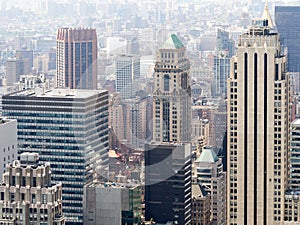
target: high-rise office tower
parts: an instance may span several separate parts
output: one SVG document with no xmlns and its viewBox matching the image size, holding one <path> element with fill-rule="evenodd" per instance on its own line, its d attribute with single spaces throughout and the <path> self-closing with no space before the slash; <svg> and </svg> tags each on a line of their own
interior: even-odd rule
<svg viewBox="0 0 300 225">
<path fill-rule="evenodd" d="M 99 172 L 105 173 L 107 169 L 108 159 L 108 91 L 84 90 L 55 89 L 47 91 L 30 89 L 3 96 L 2 100 L 3 106 L 3 114 L 9 118 L 17 119 L 18 138 L 19 146 L 19 152 L 36 152 L 40 154 L 40 162 L 51 162 L 52 180 L 55 182 L 62 182 L 63 186 L 63 213 L 66 218 L 67 224 L 82 224 L 83 220 L 83 186 L 94 178 L 96 166 Z"/>
<path fill-rule="evenodd" d="M 234 42 L 229 36 L 229 32 L 225 30 L 219 28 L 217 31 L 217 45 L 216 50 L 217 52 L 224 51 L 228 54 L 225 54 L 229 57 L 232 57 L 234 54 L 235 50 L 235 46 Z"/>
<path fill-rule="evenodd" d="M 189 72 L 190 64 L 186 54 L 184 46 L 175 34 L 172 34 L 167 41 L 158 52 L 154 75 L 155 85 L 153 96 L 153 140 L 151 144 L 146 144 L 145 151 L 145 216 L 147 221 L 153 218 L 156 223 L 166 223 L 169 221 L 179 224 L 186 225 L 191 223 L 191 146 L 189 142 L 191 141 L 191 112 L 190 81 Z"/>
<path fill-rule="evenodd" d="M 300 63 L 299 65 L 300 57 L 300 35 L 299 37 L 300 27 L 299 25 L 300 21 L 300 6 L 275 6 L 275 22 L 282 41 L 281 41 L 284 46 L 288 48 L 288 72 L 300 72 Z"/>
<path fill-rule="evenodd" d="M 51 176 L 50 163 L 43 164 L 39 163 L 39 155 L 36 153 L 23 153 L 20 157 L 20 161 L 17 160 L 12 163 L 8 163 L 6 167 L 6 171 L 3 176 L 3 182 L 0 189 L 0 224 L 37 224 L 44 225 L 48 224 L 63 225 L 65 224 L 65 219 L 62 213 L 62 183 L 53 183 L 51 180 Z"/>
<path fill-rule="evenodd" d="M 172 34 L 170 38 L 166 42 L 158 52 L 157 57 L 157 61 L 155 66 L 154 83 L 155 81 L 153 96 L 153 125 L 154 123 L 153 132 L 153 138 L 154 142 L 162 143 L 167 142 L 175 142 L 179 143 L 191 141 L 191 100 L 190 96 L 191 94 L 190 77 L 189 75 L 190 63 L 186 55 L 185 48 L 181 42 L 175 34 Z"/>
<path fill-rule="evenodd" d="M 56 59 L 57 63 L 56 67 L 57 71 L 56 78 L 56 86 L 61 88 L 62 87 L 74 89 L 97 89 L 97 37 L 95 29 L 75 28 L 59 28 L 57 34 L 57 57 Z"/>
<path fill-rule="evenodd" d="M 213 91 L 213 96 L 226 96 L 227 90 L 227 80 L 229 76 L 230 70 L 230 59 L 226 54 L 228 53 L 224 52 L 218 52 L 216 56 L 214 58 L 214 76 Z"/>
<path fill-rule="evenodd" d="M 129 98 L 135 97 L 135 93 L 137 90 L 137 84 L 138 84 L 136 80 L 140 77 L 140 58 L 136 56 L 132 55 L 119 55 L 116 59 L 115 63 L 116 85 L 116 92 L 119 92 L 124 99 Z"/>
<path fill-rule="evenodd" d="M 272 29 L 268 8 L 266 6 L 263 18 L 254 20 L 248 32 L 241 35 L 238 44 L 237 55 L 232 58 L 230 78 L 228 80 L 228 98 L 227 157 L 228 161 L 227 168 L 228 173 L 227 192 L 227 217 L 229 225 L 250 224 L 282 224 L 284 217 L 284 193 L 287 187 L 287 165 L 289 141 L 289 130 L 290 116 L 289 112 L 290 102 L 290 82 L 286 67 L 287 59 L 282 51 L 279 34 Z"/>
<path fill-rule="evenodd" d="M 230 70 L 230 59 L 233 55 L 235 51 L 235 47 L 234 42 L 233 40 L 229 38 L 229 32 L 226 31 L 222 29 L 218 29 L 217 34 L 217 45 L 214 58 L 214 78 L 213 89 L 212 91 L 214 96 L 222 96 L 227 94 L 227 80 L 229 76 Z"/>
</svg>

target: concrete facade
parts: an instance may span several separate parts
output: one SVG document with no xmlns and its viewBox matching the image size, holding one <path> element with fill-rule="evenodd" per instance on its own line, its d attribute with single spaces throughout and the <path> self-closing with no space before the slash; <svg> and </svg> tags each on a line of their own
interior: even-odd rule
<svg viewBox="0 0 300 225">
<path fill-rule="evenodd" d="M 128 184 L 116 183 L 90 183 L 84 187 L 84 224 L 87 225 L 121 225 L 125 224 L 130 225 L 137 225 L 141 220 L 141 186 L 134 184 L 126 183 Z"/>
<path fill-rule="evenodd" d="M 6 165 L 7 163 L 11 163 L 14 161 L 13 160 L 17 159 L 18 153 L 17 129 L 17 120 L 13 119 L 9 119 L 1 117 L 0 118 L 0 151 L 1 155 L 0 160 L 0 180 L 2 180 L 2 176 L 5 171 Z"/>
</svg>

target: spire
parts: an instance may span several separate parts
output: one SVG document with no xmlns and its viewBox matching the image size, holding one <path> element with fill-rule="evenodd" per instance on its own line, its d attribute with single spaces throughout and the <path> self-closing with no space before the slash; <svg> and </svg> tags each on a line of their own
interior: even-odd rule
<svg viewBox="0 0 300 225">
<path fill-rule="evenodd" d="M 268 4 L 266 0 L 263 14 L 262 19 L 267 19 L 268 21 L 268 26 L 272 28 L 274 27 L 274 23 L 273 22 L 268 8 Z"/>
</svg>

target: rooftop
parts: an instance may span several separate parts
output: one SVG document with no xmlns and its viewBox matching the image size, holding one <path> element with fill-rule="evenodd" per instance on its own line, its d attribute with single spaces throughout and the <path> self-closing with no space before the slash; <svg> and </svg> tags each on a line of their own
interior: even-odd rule
<svg viewBox="0 0 300 225">
<path fill-rule="evenodd" d="M 16 96 L 45 97 L 64 98 L 71 98 L 69 99 L 76 98 L 86 98 L 94 96 L 96 94 L 105 92 L 105 90 L 95 90 L 75 89 L 64 89 L 60 88 L 48 90 L 43 90 L 43 88 L 35 88 L 37 89 L 32 89 L 24 90 L 8 94 L 10 96 Z"/>
<path fill-rule="evenodd" d="M 214 148 L 210 148 L 206 147 L 202 152 L 198 159 L 197 158 L 196 162 L 216 162 L 218 161 L 218 157 L 213 149 Z"/>
<path fill-rule="evenodd" d="M 17 121 L 14 119 L 9 119 L 5 117 L 0 117 L 0 125 L 3 124 L 13 121 Z"/>
<path fill-rule="evenodd" d="M 160 49 L 177 49 L 184 48 L 184 46 L 177 36 L 175 34 L 171 34 L 170 38 L 166 41 Z"/>
<path fill-rule="evenodd" d="M 197 198 L 199 197 L 201 198 L 206 196 L 209 194 L 205 191 L 204 187 L 199 184 L 192 184 L 192 197 L 195 198 L 193 197 Z"/>
</svg>

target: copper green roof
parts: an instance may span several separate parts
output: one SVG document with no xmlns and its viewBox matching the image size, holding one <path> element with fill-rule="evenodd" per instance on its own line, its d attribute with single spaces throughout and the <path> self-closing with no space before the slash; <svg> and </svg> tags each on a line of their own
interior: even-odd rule
<svg viewBox="0 0 300 225">
<path fill-rule="evenodd" d="M 184 48 L 184 46 L 177 36 L 175 34 L 171 34 L 170 38 L 165 42 L 161 48 L 162 49 L 175 49 Z"/>
<path fill-rule="evenodd" d="M 218 157 L 215 152 L 212 148 L 205 148 L 202 152 L 199 157 L 196 161 L 197 162 L 213 162 L 211 163 L 218 161 Z"/>
</svg>

